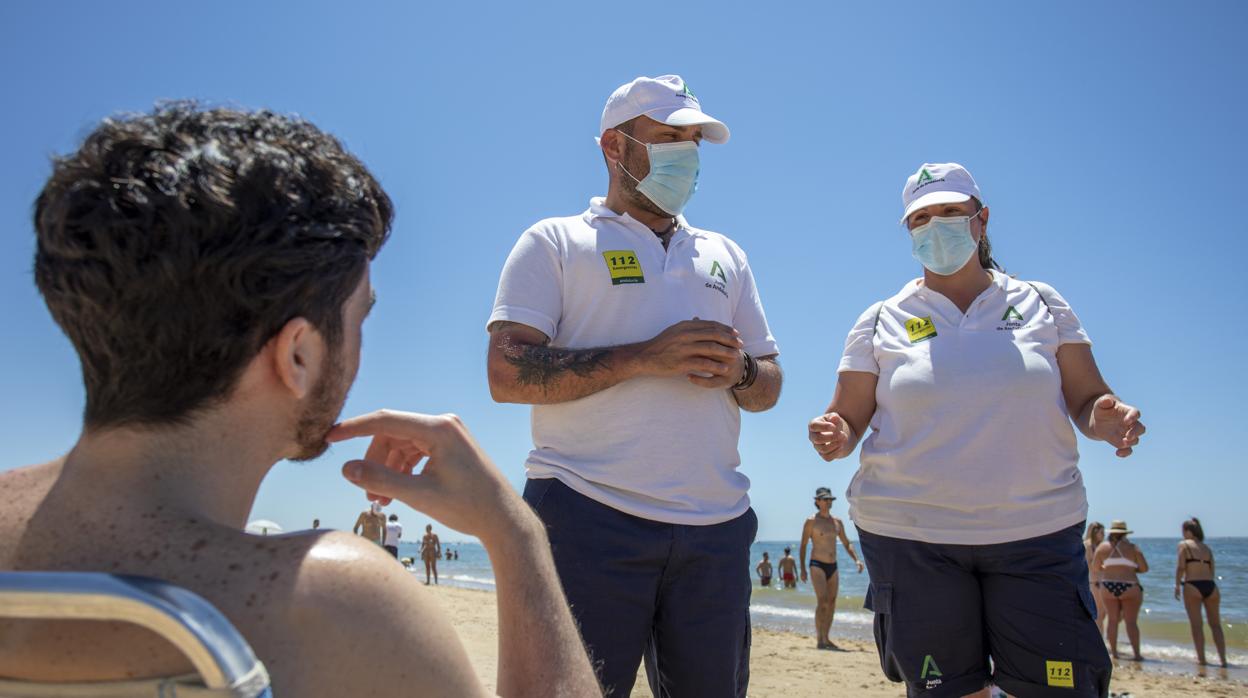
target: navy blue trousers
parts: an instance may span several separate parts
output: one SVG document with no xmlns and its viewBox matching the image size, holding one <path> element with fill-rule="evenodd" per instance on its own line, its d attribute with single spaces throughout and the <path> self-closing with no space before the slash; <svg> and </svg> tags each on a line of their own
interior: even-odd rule
<svg viewBox="0 0 1248 698">
<path fill-rule="evenodd" d="M 659 698 L 698 696 L 745 697 L 748 683 L 750 640 L 749 604 L 751 592 L 749 549 L 757 532 L 757 519 L 752 509 L 733 520 L 713 525 L 697 526 L 663 523 L 633 516 L 587 498 L 552 478 L 527 481 L 523 496 L 546 525 L 558 574 L 592 661 L 608 698 L 629 696 L 643 657 L 652 693 Z"/>
</svg>

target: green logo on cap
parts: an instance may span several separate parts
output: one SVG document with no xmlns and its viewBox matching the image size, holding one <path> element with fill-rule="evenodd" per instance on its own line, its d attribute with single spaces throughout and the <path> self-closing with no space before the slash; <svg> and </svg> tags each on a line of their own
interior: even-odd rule
<svg viewBox="0 0 1248 698">
<path fill-rule="evenodd" d="M 695 95 L 689 87 L 688 84 L 685 84 L 683 90 L 682 95 L 692 98 L 696 100 L 697 99 Z"/>
<path fill-rule="evenodd" d="M 933 178 L 926 168 L 923 168 L 920 173 L 916 184 L 922 184 L 926 182 L 931 181 Z"/>
</svg>

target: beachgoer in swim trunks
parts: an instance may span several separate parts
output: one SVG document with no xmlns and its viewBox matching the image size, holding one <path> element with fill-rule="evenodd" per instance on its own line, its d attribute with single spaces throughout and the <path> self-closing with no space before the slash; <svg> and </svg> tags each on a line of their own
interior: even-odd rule
<svg viewBox="0 0 1248 698">
<path fill-rule="evenodd" d="M 792 557 L 790 547 L 784 547 L 784 556 L 777 562 L 781 577 L 783 587 L 787 589 L 795 589 L 797 581 L 797 560 Z"/>
<path fill-rule="evenodd" d="M 839 585 L 836 542 L 839 538 L 856 564 L 858 573 L 862 574 L 863 564 L 847 537 L 842 522 L 830 513 L 835 498 L 828 487 L 818 487 L 815 494 L 816 514 L 807 519 L 803 528 L 799 550 L 801 577 L 803 582 L 808 581 L 806 562 L 806 551 L 808 540 L 811 544 L 810 574 L 809 579 L 816 594 L 818 604 L 815 619 L 818 649 L 838 649 L 829 636 L 834 614 Z"/>
<path fill-rule="evenodd" d="M 770 586 L 772 578 L 773 567 L 769 557 L 769 553 L 763 551 L 763 557 L 756 567 L 756 571 L 760 579 L 760 586 L 766 588 Z"/>
</svg>

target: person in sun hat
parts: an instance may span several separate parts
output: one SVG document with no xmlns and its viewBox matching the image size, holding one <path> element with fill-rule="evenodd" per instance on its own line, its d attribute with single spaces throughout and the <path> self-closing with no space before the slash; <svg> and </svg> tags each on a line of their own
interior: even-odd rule
<svg viewBox="0 0 1248 698">
<path fill-rule="evenodd" d="M 1100 576 L 1098 593 L 1106 610 L 1105 636 L 1110 652 L 1116 660 L 1119 656 L 1117 644 L 1119 622 L 1124 621 L 1135 661 L 1141 660 L 1138 618 L 1142 606 L 1144 589 L 1137 574 L 1148 572 L 1149 566 L 1142 551 L 1126 537 L 1132 532 L 1123 520 L 1113 520 L 1107 532 L 1107 539 L 1100 543 L 1094 555 L 1092 565 Z"/>
<path fill-rule="evenodd" d="M 989 209 L 970 171 L 956 163 L 924 163 L 908 178 L 902 191 L 903 223 L 924 274 L 890 298 L 870 305 L 850 330 L 839 365 L 836 392 L 826 412 L 808 422 L 809 439 L 826 461 L 849 456 L 863 437 L 860 465 L 847 490 L 851 514 L 870 576 L 867 604 L 872 610 L 882 669 L 891 680 L 906 682 L 908 695 L 941 696 L 979 695 L 992 682 L 1012 695 L 1106 695 L 1111 665 L 1098 632 L 1081 535 L 1088 510 L 1072 422 L 1089 439 L 1107 442 L 1121 458 L 1130 455 L 1145 431 L 1138 410 L 1116 397 L 1101 376 L 1084 329 L 1066 300 L 1047 284 L 1018 280 L 1001 272 L 988 239 Z"/>
<path fill-rule="evenodd" d="M 863 563 L 858 557 L 851 542 L 847 538 L 843 524 L 840 519 L 831 515 L 832 504 L 836 498 L 828 487 L 818 487 L 813 498 L 817 512 L 804 522 L 799 546 L 801 578 L 804 583 L 809 580 L 816 594 L 817 604 L 815 623 L 818 649 L 839 649 L 831 640 L 829 634 L 833 622 L 840 579 L 837 558 L 837 538 L 841 541 L 850 557 L 855 561 L 858 573 L 863 572 Z M 812 544 L 808 576 L 806 560 L 807 543 Z"/>
<path fill-rule="evenodd" d="M 701 102 L 680 76 L 640 77 L 613 91 L 599 122 L 598 143 L 607 168 L 607 193 L 578 215 L 541 220 L 522 234 L 504 265 L 489 321 L 488 380 L 496 401 L 531 404 L 534 447 L 526 463 L 525 497 L 546 524 L 559 574 L 608 696 L 628 696 L 644 655 L 652 691 L 664 695 L 744 696 L 748 680 L 750 547 L 758 525 L 748 498 L 749 479 L 738 471 L 740 412 L 768 410 L 777 400 L 782 380 L 777 351 L 745 251 L 725 235 L 691 226 L 682 215 L 698 184 L 700 143 L 727 143 L 728 126 L 703 111 Z"/>
</svg>

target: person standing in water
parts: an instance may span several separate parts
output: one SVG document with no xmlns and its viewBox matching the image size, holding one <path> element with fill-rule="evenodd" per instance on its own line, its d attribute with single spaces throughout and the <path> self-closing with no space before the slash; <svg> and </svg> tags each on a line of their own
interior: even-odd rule
<svg viewBox="0 0 1248 698">
<path fill-rule="evenodd" d="M 765 588 L 769 587 L 771 582 L 773 571 L 773 567 L 767 552 L 763 552 L 763 557 L 756 567 L 756 571 L 760 579 L 760 587 Z"/>
<path fill-rule="evenodd" d="M 1138 618 L 1142 605 L 1144 589 L 1137 575 L 1145 573 L 1150 569 L 1143 553 L 1126 536 L 1131 533 L 1123 520 L 1114 520 L 1108 532 L 1108 540 L 1098 546 L 1093 562 L 1093 567 L 1099 570 L 1101 575 L 1099 594 L 1107 611 L 1106 637 L 1112 657 L 1118 659 L 1117 634 L 1119 622 L 1124 620 L 1135 661 L 1141 661 Z"/>
<path fill-rule="evenodd" d="M 1179 543 L 1174 594 L 1176 599 L 1182 599 L 1189 619 L 1193 640 L 1199 664 L 1206 665 L 1204 634 L 1201 613 L 1203 607 L 1219 655 L 1221 667 L 1227 667 L 1225 639 L 1220 620 L 1220 592 L 1216 583 L 1214 556 L 1210 547 L 1204 543 L 1203 529 L 1196 516 L 1182 523 L 1182 539 Z"/>
<path fill-rule="evenodd" d="M 863 572 L 863 565 L 846 535 L 843 523 L 829 512 L 835 499 L 828 487 L 818 487 L 815 494 L 816 514 L 808 518 L 804 525 L 799 546 L 800 572 L 802 581 L 811 583 L 818 601 L 815 619 L 818 649 L 839 649 L 830 639 L 829 634 L 833 619 L 839 583 L 836 542 L 839 538 L 856 564 L 858 573 Z M 810 574 L 808 579 L 806 561 L 806 550 L 808 541 L 811 545 Z"/>
<path fill-rule="evenodd" d="M 797 561 L 791 556 L 791 547 L 785 547 L 783 556 L 778 563 L 778 567 L 781 574 L 783 588 L 788 589 L 795 589 L 797 578 Z"/>
</svg>

